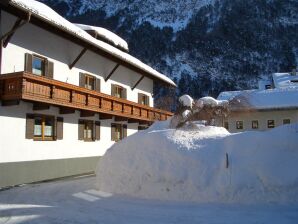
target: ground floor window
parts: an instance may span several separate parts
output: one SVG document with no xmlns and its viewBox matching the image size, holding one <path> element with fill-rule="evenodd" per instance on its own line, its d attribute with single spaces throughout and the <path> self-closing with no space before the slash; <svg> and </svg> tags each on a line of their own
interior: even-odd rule
<svg viewBox="0 0 298 224">
<path fill-rule="evenodd" d="M 228 122 L 224 122 L 224 128 L 228 130 L 229 130 L 229 123 Z"/>
<path fill-rule="evenodd" d="M 123 124 L 120 124 L 114 123 L 112 124 L 111 125 L 111 139 L 112 141 L 116 141 L 116 142 L 126 137 L 127 137 L 127 125 Z"/>
<path fill-rule="evenodd" d="M 283 119 L 283 124 L 285 125 L 286 124 L 290 124 L 290 119 Z"/>
<path fill-rule="evenodd" d="M 258 129 L 259 127 L 258 120 L 253 120 L 252 123 L 252 129 Z"/>
<path fill-rule="evenodd" d="M 138 126 L 138 131 L 144 130 L 148 128 L 148 126 Z"/>
<path fill-rule="evenodd" d="M 236 129 L 243 129 L 243 121 L 236 121 Z"/>
<path fill-rule="evenodd" d="M 78 129 L 79 140 L 87 141 L 91 141 L 100 140 L 100 123 L 99 121 L 87 120 L 79 120 L 79 131 Z"/>
<path fill-rule="evenodd" d="M 54 116 L 49 115 L 31 114 L 27 114 L 26 119 L 26 138 L 28 139 L 32 139 L 41 141 L 54 140 L 61 140 L 63 137 L 63 118 L 59 117 L 55 118 Z"/>
<path fill-rule="evenodd" d="M 275 121 L 273 120 L 268 120 L 267 123 L 267 127 L 270 128 L 274 128 L 275 126 Z"/>
</svg>

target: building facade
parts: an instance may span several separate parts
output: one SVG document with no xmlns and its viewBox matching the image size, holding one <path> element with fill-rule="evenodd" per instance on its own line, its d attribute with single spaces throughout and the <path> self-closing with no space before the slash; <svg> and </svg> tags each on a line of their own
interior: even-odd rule
<svg viewBox="0 0 298 224">
<path fill-rule="evenodd" d="M 228 117 L 220 121 L 221 125 L 228 129 L 231 133 L 246 131 L 262 131 L 269 130 L 275 127 L 292 123 L 298 123 L 298 76 L 296 72 L 290 73 L 274 73 L 271 80 L 260 80 L 258 89 L 241 91 L 236 91 L 222 92 L 218 97 L 219 100 L 229 100 L 230 113 Z"/>
<path fill-rule="evenodd" d="M 108 148 L 121 139 L 146 127 L 156 120 L 165 120 L 170 117 L 172 113 L 154 108 L 153 89 L 154 82 L 159 82 L 171 86 L 176 86 L 171 80 L 107 41 L 97 39 L 68 21 L 40 2 L 20 0 L 7 0 L 0 3 L 1 68 L 0 83 L 0 131 L 1 135 L 0 148 L 0 187 L 93 172 L 98 161 Z"/>
</svg>

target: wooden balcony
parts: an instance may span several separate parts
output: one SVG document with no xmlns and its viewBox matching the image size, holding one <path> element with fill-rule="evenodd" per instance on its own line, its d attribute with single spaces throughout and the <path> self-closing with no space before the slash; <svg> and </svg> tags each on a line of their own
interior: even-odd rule
<svg viewBox="0 0 298 224">
<path fill-rule="evenodd" d="M 65 108 L 68 108 L 98 113 L 104 115 L 112 115 L 118 117 L 141 121 L 147 121 L 151 122 L 155 120 L 165 120 L 174 115 L 170 112 L 161 110 L 105 94 L 90 90 L 74 85 L 59 81 L 38 76 L 24 72 L 18 72 L 16 73 L 12 73 L 0 75 L 0 99 L 4 102 L 9 102 L 22 100 L 39 103 L 47 104 Z"/>
</svg>

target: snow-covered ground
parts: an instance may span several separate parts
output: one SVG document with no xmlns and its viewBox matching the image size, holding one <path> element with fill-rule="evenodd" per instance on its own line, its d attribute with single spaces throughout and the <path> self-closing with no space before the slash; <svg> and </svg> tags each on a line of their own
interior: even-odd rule
<svg viewBox="0 0 298 224">
<path fill-rule="evenodd" d="M 7 224 L 64 224 L 68 223 L 77 224 L 87 224 L 100 223 L 109 224 L 122 223 L 137 224 L 182 223 L 235 224 L 267 223 L 270 224 L 294 224 L 298 222 L 298 204 L 252 204 L 248 205 L 238 204 L 233 204 L 176 202 L 152 200 L 145 200 L 125 197 L 117 195 L 112 195 L 95 190 L 95 177 L 89 177 L 75 180 L 54 182 L 30 185 L 0 192 L 0 224 Z"/>
<path fill-rule="evenodd" d="M 115 145 L 110 148 L 100 162 L 97 168 L 97 189 L 141 198 L 182 201 L 243 203 L 298 202 L 298 124 L 284 125 L 265 132 L 254 131 L 231 134 L 224 128 L 189 124 L 182 128 L 174 129 L 169 129 L 169 121 L 156 123 L 146 130 L 139 132 Z"/>
</svg>

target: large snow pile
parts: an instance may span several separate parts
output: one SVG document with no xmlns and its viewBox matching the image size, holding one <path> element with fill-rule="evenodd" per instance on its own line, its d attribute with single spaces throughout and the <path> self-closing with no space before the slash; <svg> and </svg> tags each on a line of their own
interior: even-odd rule
<svg viewBox="0 0 298 224">
<path fill-rule="evenodd" d="M 288 125 L 279 127 L 266 132 L 244 132 L 232 135 L 223 128 L 217 127 L 200 126 L 195 124 L 185 126 L 181 129 L 168 129 L 169 121 L 156 123 L 148 129 L 131 136 L 116 144 L 108 150 L 106 154 L 100 161 L 97 168 L 97 186 L 99 190 L 144 198 L 207 202 L 269 202 L 276 201 L 281 202 L 298 201 L 298 125 Z"/>
</svg>

